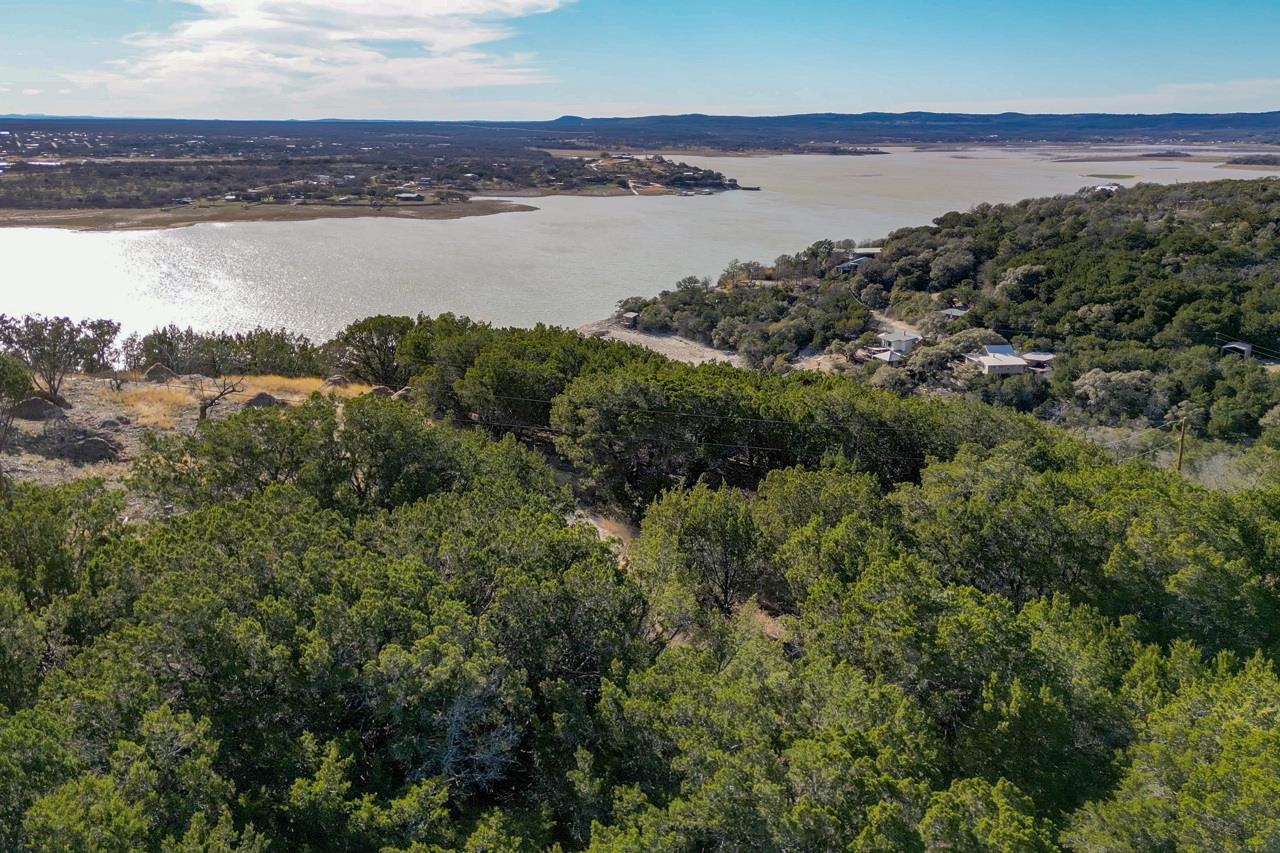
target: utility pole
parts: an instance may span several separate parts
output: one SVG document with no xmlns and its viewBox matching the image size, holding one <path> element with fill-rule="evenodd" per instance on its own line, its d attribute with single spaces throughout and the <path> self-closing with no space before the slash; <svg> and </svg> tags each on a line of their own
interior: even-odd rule
<svg viewBox="0 0 1280 853">
<path fill-rule="evenodd" d="M 1180 473 L 1182 469 L 1184 451 L 1186 434 L 1187 420 L 1184 418 L 1181 424 L 1176 466 L 1176 471 Z"/>
</svg>

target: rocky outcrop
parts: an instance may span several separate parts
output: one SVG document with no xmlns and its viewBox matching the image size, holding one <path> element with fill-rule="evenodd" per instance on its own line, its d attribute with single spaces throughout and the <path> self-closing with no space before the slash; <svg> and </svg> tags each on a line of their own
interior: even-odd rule
<svg viewBox="0 0 1280 853">
<path fill-rule="evenodd" d="M 169 382 L 177 379 L 177 374 L 172 370 L 166 366 L 160 363 L 155 363 L 144 372 L 143 377 L 146 381 L 160 383 Z"/>
<path fill-rule="evenodd" d="M 31 397 L 17 404 L 13 412 L 15 418 L 31 421 L 47 421 L 65 418 L 65 413 L 61 408 L 48 400 L 40 397 Z"/>
<path fill-rule="evenodd" d="M 280 407 L 286 405 L 284 402 L 267 392 L 260 392 L 244 402 L 243 408 L 267 408 Z"/>
<path fill-rule="evenodd" d="M 336 374 L 327 378 L 321 387 L 328 388 L 347 388 L 350 384 L 350 380 L 346 377 L 340 374 Z"/>
<path fill-rule="evenodd" d="M 368 393 L 377 397 L 394 397 L 395 391 L 387 386 L 379 385 L 371 388 Z"/>
<path fill-rule="evenodd" d="M 393 399 L 413 403 L 416 399 L 416 393 L 412 387 L 405 387 L 394 393 L 391 397 Z"/>
<path fill-rule="evenodd" d="M 68 448 L 64 455 L 74 464 L 81 465 L 118 461 L 120 454 L 120 446 L 104 437 L 92 436 L 77 441 Z"/>
</svg>

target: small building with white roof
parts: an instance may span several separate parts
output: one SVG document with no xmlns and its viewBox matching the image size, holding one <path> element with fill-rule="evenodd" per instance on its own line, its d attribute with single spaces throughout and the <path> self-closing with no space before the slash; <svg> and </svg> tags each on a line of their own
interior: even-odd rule
<svg viewBox="0 0 1280 853">
<path fill-rule="evenodd" d="M 914 346 L 921 340 L 920 336 L 907 332 L 899 331 L 881 332 L 878 336 L 882 346 L 889 350 L 904 356 L 910 353 Z"/>
</svg>

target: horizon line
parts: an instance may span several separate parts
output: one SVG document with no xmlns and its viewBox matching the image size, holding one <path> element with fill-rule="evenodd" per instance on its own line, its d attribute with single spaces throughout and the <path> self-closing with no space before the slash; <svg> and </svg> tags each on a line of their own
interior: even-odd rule
<svg viewBox="0 0 1280 853">
<path fill-rule="evenodd" d="M 281 123 L 419 123 L 442 124 L 543 124 L 568 121 L 618 121 L 677 118 L 744 119 L 776 119 L 826 117 L 848 118 L 922 116 L 958 116 L 980 118 L 1018 117 L 1041 118 L 1107 117 L 1122 118 L 1223 117 L 1253 117 L 1280 116 L 1279 108 L 1274 110 L 1215 112 L 1027 112 L 1012 110 L 996 112 L 951 112 L 934 110 L 870 111 L 850 113 L 829 111 L 818 112 L 764 114 L 687 112 L 683 113 L 657 113 L 637 115 L 587 116 L 564 114 L 553 118 L 535 119 L 458 119 L 343 117 L 336 116 L 312 118 L 235 118 L 78 114 L 14 113 L 0 114 L 0 119 L 13 120 L 166 121 L 176 122 Z"/>
</svg>

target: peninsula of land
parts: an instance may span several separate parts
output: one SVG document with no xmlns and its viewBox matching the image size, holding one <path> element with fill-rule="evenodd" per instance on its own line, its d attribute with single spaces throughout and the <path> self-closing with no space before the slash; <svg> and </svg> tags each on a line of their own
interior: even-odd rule
<svg viewBox="0 0 1280 853">
<path fill-rule="evenodd" d="M 448 219 L 533 209 L 503 199 L 565 195 L 704 195 L 746 188 L 733 177 L 683 162 L 684 156 L 750 154 L 886 155 L 877 145 L 948 146 L 1101 145 L 1203 145 L 1210 142 L 1231 160 L 1230 144 L 1251 146 L 1227 168 L 1268 169 L 1280 138 L 1280 113 L 1212 116 L 975 116 L 914 113 L 901 115 L 742 117 L 679 116 L 620 119 L 563 118 L 552 122 L 248 122 L 0 117 L 0 226 L 111 230 L 170 228 L 208 222 L 286 221 L 365 217 Z M 1099 155 L 1086 147 L 1079 156 L 1091 160 Z"/>
</svg>

